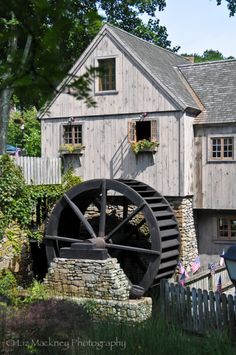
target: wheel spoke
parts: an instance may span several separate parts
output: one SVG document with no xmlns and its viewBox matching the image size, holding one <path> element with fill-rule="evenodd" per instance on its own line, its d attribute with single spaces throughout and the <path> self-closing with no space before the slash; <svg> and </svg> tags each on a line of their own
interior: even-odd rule
<svg viewBox="0 0 236 355">
<path fill-rule="evenodd" d="M 77 205 L 71 200 L 70 199 L 65 193 L 64 195 L 63 195 L 66 200 L 76 215 L 82 223 L 87 231 L 90 235 L 92 238 L 96 238 L 96 235 L 92 227 L 86 219 L 81 211 Z"/>
<path fill-rule="evenodd" d="M 102 185 L 102 190 L 101 205 L 100 212 L 99 227 L 99 231 L 98 235 L 99 237 L 103 237 L 105 236 L 105 232 L 106 214 L 106 198 L 107 200 L 106 191 L 106 180 L 103 180 Z"/>
<path fill-rule="evenodd" d="M 106 247 L 109 249 L 117 249 L 121 250 L 137 252 L 142 253 L 155 255 L 159 256 L 161 252 L 153 250 L 149 249 L 142 248 L 129 246 L 124 245 L 112 244 L 106 243 Z"/>
<path fill-rule="evenodd" d="M 67 242 L 74 243 L 78 242 L 77 243 L 81 241 L 83 241 L 83 240 L 72 238 L 63 237 L 57 236 L 53 236 L 45 235 L 45 237 L 44 238 L 49 240 L 53 240 Z"/>
<path fill-rule="evenodd" d="M 116 232 L 126 224 L 145 206 L 145 203 L 142 204 L 138 207 L 129 215 L 116 227 L 105 237 L 105 240 L 109 240 Z"/>
</svg>

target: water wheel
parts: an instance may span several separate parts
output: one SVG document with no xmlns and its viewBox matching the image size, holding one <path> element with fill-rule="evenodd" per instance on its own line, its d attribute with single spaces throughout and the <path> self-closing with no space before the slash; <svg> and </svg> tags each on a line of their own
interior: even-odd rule
<svg viewBox="0 0 236 355">
<path fill-rule="evenodd" d="M 177 222 L 170 206 L 164 197 L 148 185 L 135 180 L 120 180 L 96 179 L 84 182 L 74 187 L 64 194 L 54 208 L 47 224 L 45 240 L 47 257 L 49 263 L 56 257 L 60 257 L 60 251 L 65 247 L 79 240 L 85 241 L 89 239 L 95 240 L 99 247 L 103 246 L 107 249 L 111 257 L 116 257 L 125 273 L 132 283 L 141 287 L 146 291 L 157 280 L 164 277 L 171 277 L 176 267 L 178 258 L 179 234 Z"/>
</svg>

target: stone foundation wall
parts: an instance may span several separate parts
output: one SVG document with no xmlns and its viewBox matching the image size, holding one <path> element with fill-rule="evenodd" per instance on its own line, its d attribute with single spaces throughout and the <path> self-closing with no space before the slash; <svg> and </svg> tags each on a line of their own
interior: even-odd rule
<svg viewBox="0 0 236 355">
<path fill-rule="evenodd" d="M 104 260 L 70 259 L 56 258 L 51 265 L 44 281 L 45 284 L 53 288 L 57 292 L 65 294 L 63 295 L 91 298 L 100 298 L 108 300 L 125 300 L 129 298 L 129 292 L 131 287 L 126 276 L 115 258 L 111 258 Z"/>
<path fill-rule="evenodd" d="M 179 258 L 184 266 L 189 272 L 191 263 L 193 262 L 198 254 L 198 248 L 197 237 L 195 227 L 193 211 L 193 200 L 191 196 L 180 198 L 167 198 L 167 199 L 174 211 L 177 219 L 180 232 L 180 256 Z"/>
<path fill-rule="evenodd" d="M 91 310 L 94 316 L 98 318 L 104 318 L 111 317 L 118 320 L 124 320 L 134 322 L 140 322 L 150 317 L 152 312 L 152 303 L 151 298 L 144 297 L 137 300 L 130 300 L 129 297 L 131 286 L 129 281 L 115 258 L 111 258 L 104 260 L 72 259 L 55 258 L 50 267 L 43 283 L 58 296 L 62 295 L 71 298 L 78 303 L 85 303 Z"/>
</svg>

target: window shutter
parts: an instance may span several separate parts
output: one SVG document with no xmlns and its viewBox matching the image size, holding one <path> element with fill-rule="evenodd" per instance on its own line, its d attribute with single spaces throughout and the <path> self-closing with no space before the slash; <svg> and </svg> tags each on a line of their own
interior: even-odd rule
<svg viewBox="0 0 236 355">
<path fill-rule="evenodd" d="M 61 124 L 60 127 L 60 143 L 59 143 L 61 147 L 62 144 L 63 146 L 65 142 L 64 141 L 64 124 Z"/>
<path fill-rule="evenodd" d="M 157 120 L 152 120 L 151 123 L 151 141 L 157 141 Z"/>
<path fill-rule="evenodd" d="M 133 143 L 136 142 L 136 122 L 134 121 L 129 121 L 128 124 L 128 141 L 129 143 Z"/>
</svg>

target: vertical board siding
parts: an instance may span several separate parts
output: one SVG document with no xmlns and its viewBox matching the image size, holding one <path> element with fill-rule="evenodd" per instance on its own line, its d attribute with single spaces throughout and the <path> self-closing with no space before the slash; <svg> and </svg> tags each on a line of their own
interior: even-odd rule
<svg viewBox="0 0 236 355">
<path fill-rule="evenodd" d="M 191 291 L 189 287 L 185 288 L 179 285 L 169 284 L 168 280 L 162 279 L 160 285 L 160 311 L 167 321 L 176 323 L 186 330 L 202 334 L 207 331 L 215 329 L 221 330 L 229 330 L 232 335 L 236 336 L 236 297 L 231 295 L 220 294 L 217 292 L 209 292 L 194 288 Z"/>
<path fill-rule="evenodd" d="M 110 114 L 117 114 L 139 112 L 171 111 L 176 110 L 175 105 L 159 86 L 153 84 L 137 66 L 113 43 L 111 39 L 104 37 L 82 65 L 75 75 L 79 76 L 85 73 L 86 68 L 97 65 L 96 61 L 99 57 L 114 56 L 116 59 L 116 92 L 113 94 L 105 95 L 95 92 L 96 85 L 91 85 L 91 96 L 93 96 L 97 104 L 96 107 L 88 107 L 84 101 L 78 100 L 71 95 L 61 93 L 53 103 L 45 117 L 58 117 L 75 116 L 79 114 L 81 116 L 86 115 L 86 116 Z"/>
<path fill-rule="evenodd" d="M 61 184 L 61 158 L 49 158 L 27 157 L 15 157 L 14 159 L 16 164 L 21 167 L 25 180 L 27 184 L 35 185 L 50 184 Z"/>
<path fill-rule="evenodd" d="M 221 126 L 199 128 L 195 127 L 195 166 L 194 197 L 194 208 L 219 209 L 236 209 L 236 199 L 231 197 L 236 195 L 236 186 L 235 182 L 236 170 L 236 127 L 232 125 L 231 127 L 225 127 Z M 210 150 L 209 144 L 211 136 L 222 137 L 225 135 L 231 135 L 234 139 L 234 159 L 231 161 L 213 161 L 209 159 L 210 154 L 209 150 Z"/>
<path fill-rule="evenodd" d="M 157 119 L 157 138 L 160 143 L 156 153 L 143 153 L 136 155 L 132 152 L 130 143 L 128 141 L 128 122 L 132 119 L 139 119 L 139 115 L 121 115 L 93 117 L 75 117 L 75 124 L 78 122 L 83 123 L 83 142 L 85 149 L 82 156 L 78 157 L 78 166 L 77 173 L 85 180 L 96 178 L 106 178 L 110 179 L 119 178 L 134 178 L 150 185 L 164 195 L 169 196 L 177 196 L 179 193 L 179 128 L 180 113 L 154 113 L 147 116 L 148 120 Z M 56 120 L 42 120 L 42 126 L 45 142 L 54 142 L 54 138 L 55 132 L 60 132 L 60 126 L 67 123 L 66 119 Z M 44 145 L 43 150 L 45 157 L 53 157 L 58 156 L 59 146 L 59 141 L 55 140 L 55 144 Z"/>
</svg>

